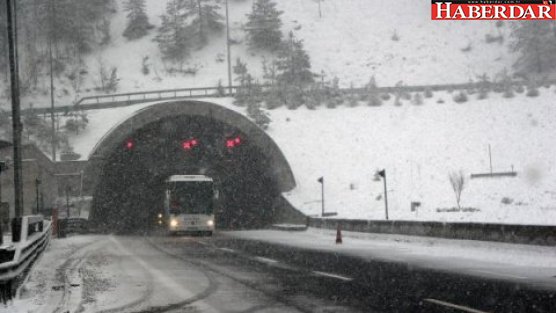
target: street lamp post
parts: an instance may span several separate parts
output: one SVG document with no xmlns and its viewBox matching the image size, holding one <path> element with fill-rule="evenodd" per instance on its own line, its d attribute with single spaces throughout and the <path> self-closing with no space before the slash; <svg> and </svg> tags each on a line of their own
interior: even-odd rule
<svg viewBox="0 0 556 313">
<path fill-rule="evenodd" d="M 66 209 L 67 214 L 66 219 L 69 219 L 70 217 L 70 206 L 69 195 L 71 188 L 70 190 L 70 186 L 66 186 L 65 190 L 66 198 Z"/>
<path fill-rule="evenodd" d="M 4 161 L 0 161 L 0 209 L 1 207 L 3 202 L 2 201 L 2 181 L 1 176 L 3 171 L 7 170 L 7 163 Z"/>
<path fill-rule="evenodd" d="M 50 27 L 48 41 L 49 56 L 50 74 L 50 90 L 51 110 L 50 114 L 51 120 L 51 146 L 52 160 L 56 162 L 56 136 L 55 117 L 54 108 L 55 104 L 54 91 L 54 86 L 53 50 L 52 48 L 53 42 L 52 38 L 54 33 L 54 28 L 52 24 L 55 18 L 54 14 L 55 12 L 53 4 L 53 0 L 50 0 L 50 8 L 51 12 Z"/>
<path fill-rule="evenodd" d="M 40 178 L 37 177 L 35 180 L 36 194 L 36 212 L 34 213 L 39 214 L 40 212 L 40 204 L 39 193 L 39 189 L 41 182 Z"/>
<path fill-rule="evenodd" d="M 229 13 L 228 0 L 225 1 L 226 21 L 226 35 L 227 57 L 228 77 L 228 81 L 229 95 L 233 94 L 232 93 L 232 70 L 231 61 L 230 32 L 229 17 Z"/>
<path fill-rule="evenodd" d="M 320 177 L 318 180 L 318 181 L 321 185 L 321 199 L 322 217 L 326 216 L 325 215 L 325 206 L 324 189 L 324 177 Z"/>
<path fill-rule="evenodd" d="M 377 175 L 383 178 L 384 188 L 385 209 L 385 215 L 387 221 L 389 219 L 388 214 L 388 204 L 387 191 L 387 187 L 386 170 L 384 169 L 382 170 L 377 172 Z"/>
</svg>

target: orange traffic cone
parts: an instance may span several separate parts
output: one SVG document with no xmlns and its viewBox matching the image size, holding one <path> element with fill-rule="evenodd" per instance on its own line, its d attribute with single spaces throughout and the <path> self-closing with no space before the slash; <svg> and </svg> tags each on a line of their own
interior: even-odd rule
<svg viewBox="0 0 556 313">
<path fill-rule="evenodd" d="M 339 224 L 338 223 L 337 229 L 336 240 L 336 244 L 342 244 L 342 237 L 341 228 Z"/>
</svg>

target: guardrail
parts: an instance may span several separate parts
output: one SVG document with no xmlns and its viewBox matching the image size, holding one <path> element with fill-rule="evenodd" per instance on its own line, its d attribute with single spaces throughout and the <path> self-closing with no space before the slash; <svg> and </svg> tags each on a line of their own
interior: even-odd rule
<svg viewBox="0 0 556 313">
<path fill-rule="evenodd" d="M 221 97 L 234 96 L 241 87 L 237 86 L 230 87 L 211 87 L 185 88 L 158 90 L 137 92 L 90 96 L 84 97 L 77 101 L 74 105 L 64 106 L 58 106 L 54 108 L 54 113 L 63 114 L 67 114 L 71 111 L 84 110 L 91 110 L 122 107 L 142 103 L 156 101 L 193 98 Z M 33 108 L 32 110 L 38 114 L 50 114 L 52 108 Z M 31 110 L 27 109 L 22 111 Z"/>
<path fill-rule="evenodd" d="M 392 220 L 388 221 L 364 220 L 332 219 L 326 219 L 309 217 L 307 222 L 308 226 L 313 227 L 329 229 L 335 229 L 340 225 L 342 230 L 371 233 L 394 234 L 433 237 L 452 239 L 477 240 L 552 246 L 556 246 L 556 226 L 528 225 L 501 224 L 483 223 L 451 223 L 424 221 L 408 221 Z"/>
<path fill-rule="evenodd" d="M 0 300 L 5 302 L 13 298 L 17 287 L 16 283 L 20 277 L 32 264 L 36 259 L 44 250 L 50 241 L 51 231 L 51 224 L 49 220 L 44 220 L 42 216 L 25 216 L 21 218 L 17 218 L 12 221 L 12 243 L 5 243 L 0 248 Z"/>
<path fill-rule="evenodd" d="M 58 106 L 54 108 L 54 114 L 67 114 L 72 111 L 81 110 L 92 110 L 122 107 L 147 102 L 178 99 L 216 97 L 225 97 L 234 95 L 243 87 L 237 86 L 228 87 L 221 86 L 215 87 L 182 88 L 114 94 L 89 96 L 81 98 L 74 105 Z M 377 87 L 373 90 L 378 93 L 398 93 L 434 91 L 443 91 L 466 90 L 481 88 L 487 88 L 494 91 L 500 91 L 508 85 L 514 86 L 526 86 L 531 84 L 531 81 L 519 80 L 507 82 L 476 82 L 453 84 L 415 85 L 407 85 L 384 87 Z M 351 93 L 354 94 L 364 94 L 369 92 L 368 88 L 364 87 L 362 88 L 343 88 L 339 91 L 345 94 Z M 32 109 L 25 109 L 21 111 L 32 110 L 38 114 L 50 114 L 52 108 L 34 108 Z M 556 80 L 547 80 L 543 83 L 547 85 L 552 85 L 556 84 Z M 260 85 L 264 92 L 271 85 Z"/>
</svg>

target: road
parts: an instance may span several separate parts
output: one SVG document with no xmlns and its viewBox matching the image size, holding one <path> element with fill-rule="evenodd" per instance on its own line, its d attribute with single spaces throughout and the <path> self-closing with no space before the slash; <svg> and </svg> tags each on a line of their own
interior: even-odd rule
<svg viewBox="0 0 556 313">
<path fill-rule="evenodd" d="M 362 310 L 361 306 L 342 296 L 350 282 L 342 279 L 276 265 L 276 260 L 242 254 L 230 249 L 217 247 L 216 243 L 224 238 L 214 237 L 188 237 L 92 236 L 93 239 L 68 246 L 57 262 L 47 255 L 37 264 L 38 270 L 34 271 L 16 303 L 0 309 L 9 312 L 103 312 L 226 312 L 235 313 L 246 312 L 376 312 L 372 310 Z M 44 278 L 55 266 L 55 278 Z M 55 241 L 73 240 L 69 238 Z"/>
<path fill-rule="evenodd" d="M 20 293 L 18 300 L 4 308 L 0 307 L 0 312 L 51 313 L 98 312 L 102 313 L 125 312 L 143 313 L 156 312 L 318 312 L 513 312 L 551 312 L 556 305 L 555 293 L 525 289 L 525 285 L 509 281 L 471 275 L 421 268 L 408 263 L 356 258 L 322 249 L 308 250 L 238 239 L 231 235 L 219 233 L 212 237 L 191 237 L 86 235 L 53 240 L 52 246 L 37 263 Z"/>
</svg>

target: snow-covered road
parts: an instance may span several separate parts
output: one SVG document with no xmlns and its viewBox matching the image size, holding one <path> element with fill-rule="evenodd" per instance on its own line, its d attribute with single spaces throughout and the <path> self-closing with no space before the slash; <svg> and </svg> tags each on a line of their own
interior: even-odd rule
<svg viewBox="0 0 556 313">
<path fill-rule="evenodd" d="M 292 278 L 290 282 L 281 281 L 269 266 L 266 259 L 261 259 L 257 262 L 236 256 L 225 249 L 219 249 L 209 243 L 214 239 L 183 237 L 155 237 L 77 236 L 64 239 L 54 239 L 52 245 L 35 266 L 28 279 L 19 292 L 17 300 L 0 308 L 0 312 L 50 313 L 81 312 L 291 312 L 319 312 L 323 309 L 330 308 L 335 312 L 355 312 L 357 310 L 336 305 L 330 301 L 303 291 L 319 287 L 292 287 L 288 285 L 305 283 L 305 276 Z M 313 277 L 312 285 L 318 286 L 321 277 Z M 296 290 L 289 297 L 282 292 L 288 289 Z"/>
<path fill-rule="evenodd" d="M 37 263 L 20 290 L 16 300 L 0 308 L 0 312 L 32 313 L 131 312 L 319 312 L 446 312 L 450 306 L 462 306 L 475 312 L 552 312 L 556 304 L 555 263 L 556 257 L 552 247 L 545 247 L 416 237 L 345 232 L 343 245 L 335 245 L 335 234 L 329 231 L 310 229 L 303 232 L 290 232 L 269 230 L 222 232 L 212 237 L 122 236 L 98 235 L 76 236 L 63 239 L 53 239 L 51 246 Z"/>
<path fill-rule="evenodd" d="M 342 231 L 344 242 L 340 245 L 335 243 L 336 231 L 314 228 L 310 228 L 306 231 L 290 232 L 271 230 L 237 231 L 226 234 L 235 238 L 260 241 L 265 243 L 282 245 L 297 249 L 303 249 L 326 252 L 361 258 L 365 260 L 377 260 L 439 271 L 445 271 L 458 274 L 497 279 L 526 284 L 541 288 L 545 288 L 556 291 L 556 251 L 553 247 L 470 240 L 459 240 L 414 236 L 383 234 L 376 234 Z"/>
</svg>

